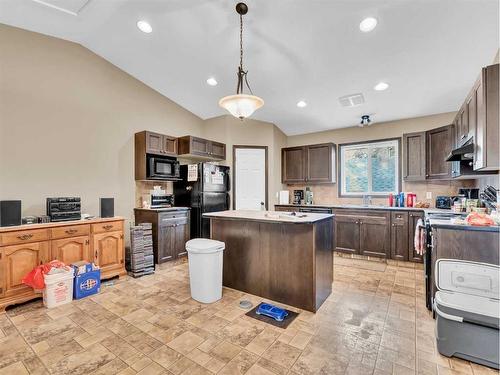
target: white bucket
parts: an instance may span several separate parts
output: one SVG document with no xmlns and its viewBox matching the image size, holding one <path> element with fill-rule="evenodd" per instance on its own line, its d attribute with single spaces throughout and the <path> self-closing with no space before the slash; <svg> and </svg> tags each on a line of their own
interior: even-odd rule
<svg viewBox="0 0 500 375">
<path fill-rule="evenodd" d="M 46 286 L 43 292 L 43 299 L 44 305 L 48 308 L 52 308 L 71 302 L 73 295 L 73 286 L 74 270 L 68 266 L 68 270 L 57 273 L 44 275 L 44 279 Z"/>
</svg>

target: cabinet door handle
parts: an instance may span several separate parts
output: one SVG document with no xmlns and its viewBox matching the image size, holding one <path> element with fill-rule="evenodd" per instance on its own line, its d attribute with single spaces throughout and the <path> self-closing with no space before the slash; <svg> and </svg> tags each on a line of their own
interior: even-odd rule
<svg viewBox="0 0 500 375">
<path fill-rule="evenodd" d="M 72 234 L 77 233 L 77 230 L 75 229 L 69 229 L 64 231 L 66 232 L 64 233 L 68 234 Z"/>
<path fill-rule="evenodd" d="M 358 223 L 361 225 L 363 225 L 363 222 L 361 221 Z"/>
<path fill-rule="evenodd" d="M 85 244 L 88 245 L 89 245 L 89 240 L 85 240 Z"/>
<path fill-rule="evenodd" d="M 103 229 L 108 230 L 114 227 L 111 225 L 105 225 L 104 224 Z"/>
<path fill-rule="evenodd" d="M 21 235 L 17 236 L 18 239 L 23 240 L 27 240 L 33 237 L 33 234 L 23 234 L 25 235 Z"/>
<path fill-rule="evenodd" d="M 95 258 L 97 261 L 98 255 L 98 250 L 96 250 L 95 253 Z"/>
</svg>

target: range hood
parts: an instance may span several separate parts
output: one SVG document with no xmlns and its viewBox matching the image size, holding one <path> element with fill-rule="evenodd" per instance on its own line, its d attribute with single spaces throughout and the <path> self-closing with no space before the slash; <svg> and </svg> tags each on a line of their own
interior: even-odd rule
<svg viewBox="0 0 500 375">
<path fill-rule="evenodd" d="M 472 160 L 473 159 L 474 147 L 473 139 L 471 138 L 461 146 L 451 151 L 451 152 L 446 159 L 446 161 L 450 162 L 455 161 Z"/>
</svg>

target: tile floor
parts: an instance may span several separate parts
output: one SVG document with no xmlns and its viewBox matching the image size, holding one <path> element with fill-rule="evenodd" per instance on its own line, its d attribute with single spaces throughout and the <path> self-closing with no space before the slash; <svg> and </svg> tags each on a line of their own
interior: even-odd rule
<svg viewBox="0 0 500 375">
<path fill-rule="evenodd" d="M 494 374 L 499 372 L 461 360 L 445 358 L 437 354 L 434 339 L 434 322 L 424 306 L 423 269 L 413 264 L 392 262 L 387 266 L 360 260 L 335 257 L 338 263 L 334 268 L 333 293 L 316 314 L 304 312 L 285 330 L 279 329 L 245 316 L 237 304 L 242 297 L 257 303 L 262 299 L 225 288 L 223 300 L 211 305 L 202 305 L 190 299 L 187 264 L 167 265 L 153 275 L 137 279 L 125 277 L 111 285 L 105 286 L 99 295 L 50 310 L 44 309 L 39 300 L 10 310 L 0 316 L 0 374 L 178 374 L 242 374 L 255 375 L 278 374 Z"/>
</svg>

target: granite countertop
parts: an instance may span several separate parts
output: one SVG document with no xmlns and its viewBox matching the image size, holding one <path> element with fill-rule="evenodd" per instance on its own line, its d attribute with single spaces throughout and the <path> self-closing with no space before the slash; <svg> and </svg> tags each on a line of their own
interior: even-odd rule
<svg viewBox="0 0 500 375">
<path fill-rule="evenodd" d="M 189 207 L 168 207 L 166 208 L 135 208 L 135 210 L 153 211 L 155 212 L 174 211 L 184 211 L 192 209 Z"/>
<path fill-rule="evenodd" d="M 311 208 L 322 208 L 345 209 L 364 209 L 387 210 L 391 210 L 400 211 L 398 210 L 407 211 L 422 211 L 426 213 L 448 213 L 452 211 L 449 209 L 426 208 L 406 207 L 393 207 L 381 205 L 368 205 L 346 204 L 317 204 L 309 205 L 281 204 L 277 204 L 274 206 L 283 207 Z"/>
<path fill-rule="evenodd" d="M 240 220 L 244 220 L 266 222 L 290 223 L 299 224 L 310 224 L 334 217 L 334 214 L 307 213 L 301 214 L 305 217 L 299 217 L 291 215 L 291 213 L 272 211 L 237 210 L 230 210 L 224 211 L 203 214 L 204 217 L 213 218 L 218 218 Z"/>
<path fill-rule="evenodd" d="M 447 229 L 460 230 L 475 231 L 496 232 L 500 232 L 500 226 L 476 226 L 465 224 L 454 224 L 451 220 L 439 219 L 429 219 L 429 223 L 431 227 Z"/>
</svg>

